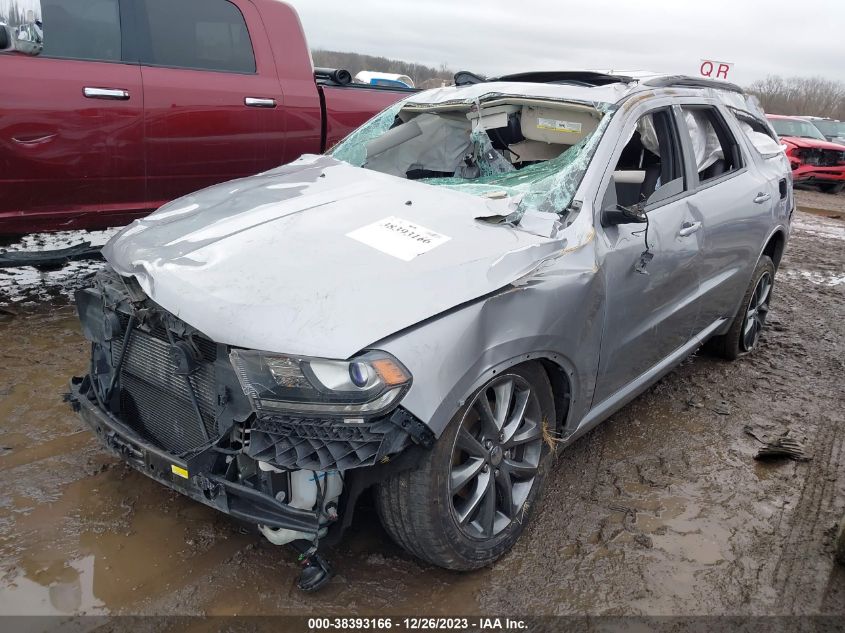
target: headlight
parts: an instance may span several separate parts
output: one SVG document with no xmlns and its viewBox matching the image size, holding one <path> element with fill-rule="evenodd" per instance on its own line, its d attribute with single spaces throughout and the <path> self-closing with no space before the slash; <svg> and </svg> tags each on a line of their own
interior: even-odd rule
<svg viewBox="0 0 845 633">
<path fill-rule="evenodd" d="M 397 360 L 387 353 L 376 351 L 366 353 L 349 361 L 342 361 L 282 355 L 249 350 L 232 350 L 230 359 L 244 391 L 256 412 L 314 414 L 359 417 L 372 417 L 395 406 L 410 386 L 411 375 Z"/>
</svg>

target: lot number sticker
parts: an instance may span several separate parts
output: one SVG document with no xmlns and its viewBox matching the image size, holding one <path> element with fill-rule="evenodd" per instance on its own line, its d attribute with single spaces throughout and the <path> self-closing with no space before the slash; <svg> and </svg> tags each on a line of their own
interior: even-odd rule
<svg viewBox="0 0 845 633">
<path fill-rule="evenodd" d="M 380 251 L 405 261 L 410 261 L 419 255 L 425 253 L 450 240 L 451 238 L 403 219 L 391 216 L 360 228 L 347 234 L 347 236 Z"/>
</svg>

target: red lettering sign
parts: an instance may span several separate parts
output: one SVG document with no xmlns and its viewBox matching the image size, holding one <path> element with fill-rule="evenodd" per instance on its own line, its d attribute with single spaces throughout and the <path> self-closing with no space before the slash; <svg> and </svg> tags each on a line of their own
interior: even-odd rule
<svg viewBox="0 0 845 633">
<path fill-rule="evenodd" d="M 700 75 L 706 77 L 727 80 L 728 78 L 728 74 L 733 65 L 733 63 L 724 62 L 713 60 L 702 59 L 699 70 Z"/>
</svg>

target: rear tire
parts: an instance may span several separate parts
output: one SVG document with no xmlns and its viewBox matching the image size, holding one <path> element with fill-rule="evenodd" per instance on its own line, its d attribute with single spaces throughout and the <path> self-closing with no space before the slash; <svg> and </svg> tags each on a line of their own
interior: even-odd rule
<svg viewBox="0 0 845 633">
<path fill-rule="evenodd" d="M 546 371 L 537 363 L 526 363 L 503 372 L 483 385 L 455 415 L 441 436 L 415 470 L 399 473 L 377 486 L 375 498 L 381 522 L 394 540 L 408 552 L 434 565 L 453 570 L 473 570 L 492 563 L 512 547 L 522 532 L 540 497 L 545 477 L 551 465 L 552 452 L 544 439 L 543 424 L 554 425 L 555 415 L 552 389 Z"/>
<path fill-rule="evenodd" d="M 756 347 L 768 313 L 775 274 L 775 267 L 770 257 L 764 254 L 758 262 L 742 301 L 740 309 L 734 319 L 728 332 L 724 335 L 712 337 L 707 343 L 708 350 L 717 355 L 730 360 L 734 360 L 753 351 Z"/>
</svg>

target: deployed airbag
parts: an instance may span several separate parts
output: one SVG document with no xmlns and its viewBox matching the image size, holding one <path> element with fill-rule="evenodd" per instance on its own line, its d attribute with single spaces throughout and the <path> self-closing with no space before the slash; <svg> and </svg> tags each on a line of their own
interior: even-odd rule
<svg viewBox="0 0 845 633">
<path fill-rule="evenodd" d="M 712 165 L 718 160 L 724 159 L 723 150 L 712 124 L 709 119 L 705 110 L 689 109 L 684 108 L 685 120 L 690 134 L 698 172 L 700 173 Z"/>
<path fill-rule="evenodd" d="M 470 122 L 465 119 L 461 120 L 425 113 L 416 117 L 411 121 L 391 130 L 367 145 L 368 158 L 363 167 L 395 176 L 405 177 L 410 168 L 440 172 L 453 173 L 470 151 Z M 410 134 L 415 129 L 410 127 L 407 139 L 374 155 L 371 148 L 374 143 L 379 143 L 386 136 L 413 124 L 421 134 Z"/>
</svg>

